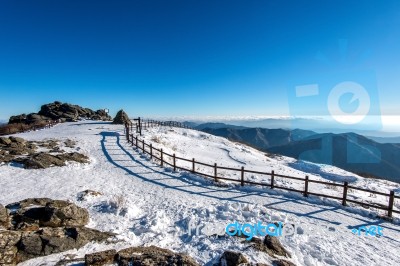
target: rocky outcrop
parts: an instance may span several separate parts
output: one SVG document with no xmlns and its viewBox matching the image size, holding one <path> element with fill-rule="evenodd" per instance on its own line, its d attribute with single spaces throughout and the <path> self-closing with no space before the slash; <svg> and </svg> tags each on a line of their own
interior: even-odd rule
<svg viewBox="0 0 400 266">
<path fill-rule="evenodd" d="M 274 261 L 273 262 L 273 266 L 296 266 L 295 264 L 289 261 L 285 260 L 276 260 Z"/>
<path fill-rule="evenodd" d="M 8 229 L 0 231 L 0 265 L 12 265 L 29 259 L 61 252 L 72 249 L 77 249 L 92 241 L 103 242 L 115 234 L 103 232 L 85 227 L 89 220 L 89 215 L 86 209 L 81 208 L 70 202 L 45 198 L 36 198 L 34 199 L 28 199 L 5 206 L 13 211 L 9 214 L 13 222 L 13 226 L 10 225 Z"/>
<path fill-rule="evenodd" d="M 118 112 L 113 120 L 113 124 L 121 124 L 130 123 L 130 120 L 128 115 L 122 110 L 118 111 Z"/>
<path fill-rule="evenodd" d="M 10 227 L 11 226 L 10 221 L 10 220 L 7 209 L 2 205 L 0 203 L 0 230 L 2 229 L 6 229 Z"/>
<path fill-rule="evenodd" d="M 21 232 L 11 231 L 6 230 L 8 231 L 0 231 L 0 265 L 16 265 L 17 261 L 17 255 L 18 249 L 16 246 L 20 240 L 21 238 Z"/>
<path fill-rule="evenodd" d="M 38 113 L 24 114 L 13 116 L 11 116 L 9 120 L 9 124 L 21 123 L 26 124 L 36 124 L 53 120 L 56 120 L 62 122 L 76 121 L 80 119 L 86 119 L 107 121 L 111 121 L 112 119 L 104 110 L 100 110 L 94 111 L 88 108 L 83 108 L 78 105 L 74 105 L 57 101 L 43 105 Z"/>
<path fill-rule="evenodd" d="M 117 252 L 116 250 L 112 249 L 113 250 L 108 250 L 94 253 L 88 254 L 85 255 L 85 265 L 88 266 L 101 266 L 107 264 L 111 264 L 114 262 Z"/>
<path fill-rule="evenodd" d="M 39 142 L 27 141 L 18 137 L 0 137 L 0 163 L 8 163 L 13 162 L 21 164 L 27 169 L 41 169 L 56 166 L 65 166 L 67 161 L 68 162 L 89 163 L 89 158 L 82 154 L 75 152 L 66 153 L 65 151 L 60 148 L 58 140 L 50 140 Z M 73 148 L 76 143 L 70 140 L 64 142 L 65 147 Z M 36 152 L 38 146 L 50 150 L 47 152 Z"/>
<path fill-rule="evenodd" d="M 230 251 L 225 251 L 221 256 L 220 261 L 220 265 L 232 266 L 236 266 L 248 263 L 248 261 L 244 256 L 244 255 L 238 252 Z"/>
<path fill-rule="evenodd" d="M 108 239 L 112 234 L 84 227 L 63 227 L 53 228 L 45 227 L 45 228 L 32 232 L 23 232 L 21 238 L 17 245 L 18 250 L 17 255 L 17 261 L 19 262 L 38 257 L 62 252 L 73 249 L 78 249 L 91 241 L 102 242 Z"/>
<path fill-rule="evenodd" d="M 169 250 L 153 246 L 147 247 L 133 247 L 121 250 L 120 250 L 116 256 L 117 263 L 121 266 L 136 265 L 147 266 L 156 265 L 175 266 L 180 265 L 191 266 L 195 266 L 199 265 L 190 257 L 184 254 L 180 253 L 175 253 Z"/>
<path fill-rule="evenodd" d="M 27 224 L 31 226 L 34 225 L 37 227 L 54 227 L 73 226 L 78 227 L 85 226 L 89 220 L 89 214 L 86 209 L 81 208 L 71 202 L 59 200 L 54 200 L 46 198 L 39 198 L 37 199 L 27 199 L 13 204 L 7 205 L 8 208 L 17 209 L 13 214 L 13 221 L 15 229 L 19 230 L 26 226 Z"/>
<path fill-rule="evenodd" d="M 67 161 L 72 161 L 80 163 L 89 163 L 89 158 L 85 155 L 74 152 L 72 153 L 67 153 L 55 155 L 50 154 L 46 153 L 40 153 L 32 155 L 27 157 L 14 159 L 13 161 L 24 165 L 24 168 L 29 169 L 42 169 L 51 167 L 56 166 L 65 166 Z"/>
</svg>

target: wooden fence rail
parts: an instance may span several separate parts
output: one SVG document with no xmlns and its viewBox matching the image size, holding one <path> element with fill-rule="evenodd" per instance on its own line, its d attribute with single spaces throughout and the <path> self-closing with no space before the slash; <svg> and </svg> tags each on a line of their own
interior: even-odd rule
<svg viewBox="0 0 400 266">
<path fill-rule="evenodd" d="M 344 207 L 350 203 L 364 207 L 380 209 L 386 211 L 389 218 L 392 218 L 394 213 L 400 215 L 400 211 L 394 209 L 394 205 L 395 199 L 400 199 L 400 196 L 396 195 L 394 191 L 386 193 L 370 190 L 349 185 L 348 182 L 338 183 L 311 179 L 307 176 L 304 178 L 278 174 L 273 171 L 269 172 L 264 172 L 247 170 L 243 167 L 239 168 L 235 168 L 220 166 L 216 164 L 209 164 L 199 161 L 194 158 L 190 159 L 179 157 L 174 154 L 165 153 L 162 148 L 160 149 L 156 148 L 152 143 L 145 143 L 144 139 L 140 139 L 132 134 L 132 123 L 125 125 L 125 132 L 127 140 L 133 146 L 144 153 L 150 155 L 151 159 L 159 160 L 161 166 L 168 165 L 172 167 L 175 171 L 178 169 L 186 171 L 211 178 L 216 182 L 220 180 L 225 180 L 240 183 L 241 186 L 248 184 L 280 189 L 295 192 L 301 193 L 304 197 L 308 197 L 309 195 L 328 198 L 340 201 Z M 347 198 L 349 189 L 367 192 L 376 195 L 385 196 L 389 198 L 387 205 L 371 202 L 367 203 Z M 342 188 L 341 196 L 327 195 L 310 191 L 310 183 L 322 184 Z M 301 181 L 304 182 L 304 190 L 297 189 L 280 186 L 276 184 L 276 177 Z M 150 120 L 145 123 L 146 127 L 165 126 L 169 126 L 187 128 L 191 128 L 181 123 L 171 121 L 163 122 Z M 258 182 L 246 180 L 246 174 L 257 174 L 270 177 L 264 182 Z M 217 175 L 222 170 L 236 171 L 240 173 L 240 178 L 236 179 Z M 210 174 L 202 172 L 196 170 L 196 165 L 200 165 L 211 168 Z M 190 163 L 191 167 L 188 168 L 177 164 L 178 160 Z"/>
</svg>

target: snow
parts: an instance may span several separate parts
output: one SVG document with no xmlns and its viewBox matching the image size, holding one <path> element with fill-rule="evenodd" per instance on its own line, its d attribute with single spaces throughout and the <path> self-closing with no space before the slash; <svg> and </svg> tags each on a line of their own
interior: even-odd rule
<svg viewBox="0 0 400 266">
<path fill-rule="evenodd" d="M 34 170 L 28 170 L 9 165 L 0 165 L 0 203 L 4 205 L 30 197 L 46 197 L 69 200 L 89 210 L 91 217 L 89 227 L 119 233 L 118 241 L 109 245 L 91 243 L 80 249 L 26 261 L 20 265 L 52 265 L 67 254 L 75 254 L 79 257 L 86 253 L 112 248 L 118 249 L 138 245 L 153 245 L 190 254 L 200 265 L 210 265 L 226 250 L 241 251 L 250 261 L 270 264 L 272 259 L 264 253 L 248 248 L 247 241 L 236 237 L 219 237 L 191 234 L 187 233 L 189 220 L 193 220 L 198 225 L 228 224 L 237 221 L 241 223 L 255 223 L 260 220 L 267 223 L 269 219 L 295 224 L 299 226 L 296 234 L 290 237 L 281 237 L 280 240 L 292 255 L 291 261 L 299 265 L 400 265 L 399 245 L 400 229 L 398 218 L 392 223 L 374 217 L 378 211 L 354 206 L 345 208 L 337 201 L 314 197 L 305 198 L 298 193 L 258 186 L 241 186 L 228 182 L 216 184 L 211 180 L 183 171 L 174 172 L 171 168 L 161 168 L 158 162 L 149 160 L 126 142 L 122 126 L 101 122 L 82 121 L 77 123 L 64 123 L 48 129 L 17 135 L 30 140 L 56 139 L 61 140 L 71 139 L 77 142 L 75 150 L 90 157 L 90 164 L 71 163 L 64 167 Z M 204 133 L 187 129 L 167 128 L 153 128 L 144 132 L 144 138 L 155 146 L 185 158 L 192 158 L 207 163 L 263 171 L 274 171 L 280 174 L 302 177 L 309 175 L 310 179 L 337 181 L 347 180 L 353 185 L 385 192 L 392 189 L 400 190 L 398 184 L 386 181 L 366 179 L 331 166 L 311 164 L 280 156 L 273 158 L 246 146 Z M 359 236 L 350 232 L 354 227 L 378 225 L 384 228 L 382 237 Z M 310 184 L 310 191 L 335 195 L 342 193 L 324 185 Z M 302 189 L 304 183 L 276 178 L 279 185 Z M 79 193 L 87 189 L 98 191 L 104 195 L 88 196 L 79 201 Z M 369 193 L 352 192 L 348 195 L 366 201 L 370 200 Z M 256 181 L 267 181 L 268 177 L 257 175 L 245 175 Z M 334 233 L 320 230 L 313 235 L 310 231 L 328 227 L 335 228 Z M 387 205 L 387 197 L 373 198 Z M 226 171 L 219 174 L 237 175 Z M 397 201 L 396 209 L 400 207 Z"/>
</svg>

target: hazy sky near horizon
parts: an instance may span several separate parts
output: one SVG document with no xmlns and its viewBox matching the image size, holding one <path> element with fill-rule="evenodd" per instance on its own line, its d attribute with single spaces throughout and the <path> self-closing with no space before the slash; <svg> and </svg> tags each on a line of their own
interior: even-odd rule
<svg viewBox="0 0 400 266">
<path fill-rule="evenodd" d="M 361 84 L 370 97 L 371 114 L 399 115 L 398 100 L 400 96 L 400 1 L 251 1 L 133 1 L 29 0 L 4 1 L 0 3 L 0 119 L 7 119 L 10 115 L 37 111 L 41 104 L 57 100 L 77 104 L 95 109 L 110 108 L 112 114 L 123 107 L 131 116 L 142 116 L 311 115 L 327 115 L 328 95 L 336 85 L 347 80 Z M 361 102 L 352 100 L 352 95 L 348 93 L 336 99 L 344 111 L 353 112 Z M 309 97 L 300 97 L 294 92 L 296 87 L 313 83 L 318 92 Z"/>
</svg>

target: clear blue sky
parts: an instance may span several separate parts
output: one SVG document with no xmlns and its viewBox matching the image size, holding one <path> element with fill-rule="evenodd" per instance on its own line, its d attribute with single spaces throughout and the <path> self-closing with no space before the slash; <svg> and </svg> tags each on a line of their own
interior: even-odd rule
<svg viewBox="0 0 400 266">
<path fill-rule="evenodd" d="M 41 104 L 57 100 L 78 104 L 95 109 L 107 107 L 114 113 L 122 107 L 131 115 L 157 116 L 184 115 L 285 115 L 290 109 L 287 90 L 293 85 L 315 80 L 323 83 L 322 76 L 333 72 L 360 73 L 370 69 L 374 74 L 379 93 L 380 107 L 385 114 L 397 114 L 400 95 L 400 1 L 340 1 L 204 1 L 189 0 L 175 1 L 143 1 L 25 0 L 0 0 L 0 119 L 6 119 L 13 114 L 37 111 Z M 318 108 L 311 104 L 309 111 L 318 115 Z M 340 80 L 340 74 L 334 74 Z"/>
</svg>

